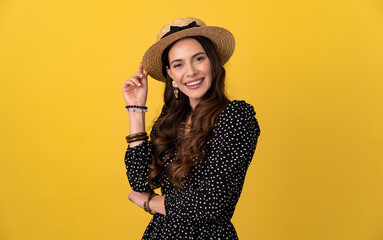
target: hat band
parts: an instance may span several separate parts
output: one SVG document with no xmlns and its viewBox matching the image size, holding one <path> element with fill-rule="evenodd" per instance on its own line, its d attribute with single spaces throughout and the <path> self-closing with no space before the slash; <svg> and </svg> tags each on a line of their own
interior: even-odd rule
<svg viewBox="0 0 383 240">
<path fill-rule="evenodd" d="M 194 21 L 189 24 L 185 26 L 180 27 L 178 26 L 170 26 L 170 31 L 165 34 L 165 35 L 161 37 L 161 39 L 166 37 L 172 34 L 180 31 L 183 30 L 196 27 L 201 27 L 195 23 L 197 22 L 195 21 Z"/>
</svg>

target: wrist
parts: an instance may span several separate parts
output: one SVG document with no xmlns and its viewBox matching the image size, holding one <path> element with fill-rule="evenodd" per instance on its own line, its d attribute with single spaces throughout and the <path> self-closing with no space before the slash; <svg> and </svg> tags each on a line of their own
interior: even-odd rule
<svg viewBox="0 0 383 240">
<path fill-rule="evenodd" d="M 135 105 L 142 106 L 146 106 L 146 101 L 136 101 L 132 102 L 125 102 L 127 106 L 128 105 Z"/>
<path fill-rule="evenodd" d="M 165 198 L 165 195 L 157 195 L 153 197 L 149 203 L 149 208 L 156 212 L 163 215 L 166 215 L 164 202 Z"/>
<path fill-rule="evenodd" d="M 156 212 L 152 210 L 150 203 L 152 199 L 158 195 L 158 194 L 154 192 L 150 192 L 146 200 L 147 201 L 144 201 L 143 205 L 143 209 L 147 212 L 153 215 L 156 213 Z"/>
</svg>

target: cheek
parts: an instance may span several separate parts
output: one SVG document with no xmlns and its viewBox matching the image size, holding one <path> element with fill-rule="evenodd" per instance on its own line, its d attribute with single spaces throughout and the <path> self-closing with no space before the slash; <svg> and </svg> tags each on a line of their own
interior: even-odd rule
<svg viewBox="0 0 383 240">
<path fill-rule="evenodd" d="M 204 65 L 204 72 L 210 75 L 211 77 L 212 75 L 212 68 L 210 62 Z"/>
<path fill-rule="evenodd" d="M 172 73 L 173 77 L 173 80 L 177 81 L 178 80 L 182 78 L 182 75 L 181 71 L 173 71 L 173 75 Z"/>
</svg>

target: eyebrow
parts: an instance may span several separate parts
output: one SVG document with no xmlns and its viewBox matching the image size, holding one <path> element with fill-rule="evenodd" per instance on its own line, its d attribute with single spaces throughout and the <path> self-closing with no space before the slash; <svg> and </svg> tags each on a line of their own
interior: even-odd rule
<svg viewBox="0 0 383 240">
<path fill-rule="evenodd" d="M 191 57 L 193 58 L 201 54 L 207 54 L 203 52 L 199 52 L 195 54 Z M 170 65 L 174 63 L 175 62 L 182 61 L 182 59 L 177 59 L 173 60 L 170 64 Z"/>
</svg>

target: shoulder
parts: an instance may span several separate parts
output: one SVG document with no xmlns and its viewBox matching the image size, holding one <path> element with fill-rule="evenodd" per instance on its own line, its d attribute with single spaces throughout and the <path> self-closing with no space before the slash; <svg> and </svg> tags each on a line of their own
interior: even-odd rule
<svg viewBox="0 0 383 240">
<path fill-rule="evenodd" d="M 256 114 L 254 107 L 250 104 L 243 100 L 234 100 L 229 103 L 221 113 L 218 121 L 243 121 L 253 119 Z"/>
<path fill-rule="evenodd" d="M 233 100 L 228 104 L 220 114 L 220 115 L 213 130 L 213 136 L 212 140 L 213 144 L 215 143 L 230 142 L 241 142 L 254 143 L 260 134 L 260 130 L 257 119 L 255 117 L 256 113 L 252 105 L 243 100 Z"/>
<path fill-rule="evenodd" d="M 214 132 L 218 134 L 222 133 L 235 132 L 242 132 L 246 129 L 259 129 L 258 123 L 255 117 L 256 113 L 252 105 L 243 100 L 234 100 L 228 103 L 228 104 L 220 114 L 214 128 Z"/>
</svg>

